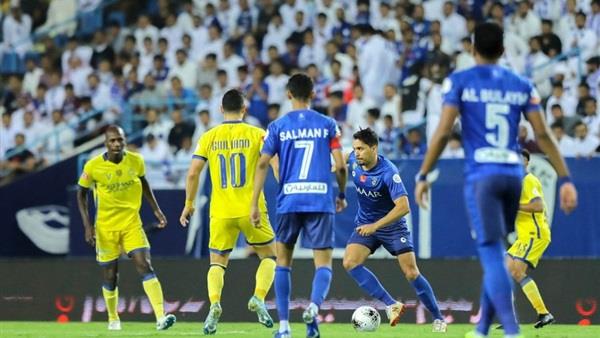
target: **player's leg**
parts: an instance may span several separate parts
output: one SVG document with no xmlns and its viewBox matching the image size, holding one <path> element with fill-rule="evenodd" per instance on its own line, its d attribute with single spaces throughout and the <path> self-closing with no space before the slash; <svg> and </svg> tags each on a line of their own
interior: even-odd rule
<svg viewBox="0 0 600 338">
<path fill-rule="evenodd" d="M 507 229 L 512 227 L 509 222 L 513 224 L 517 213 L 521 187 L 521 183 L 519 177 L 499 176 L 492 176 L 481 180 L 467 181 L 465 188 L 465 198 L 472 228 L 476 234 L 477 248 L 483 270 L 483 287 L 488 300 L 482 298 L 482 311 L 487 314 L 495 312 L 504 328 L 507 337 L 517 336 L 519 331 L 512 300 L 512 290 L 510 278 L 504 262 L 504 247 L 502 241 Z M 485 322 L 477 325 L 477 333 L 484 335 L 488 335 L 490 325 Z M 490 305 L 494 309 L 486 309 Z"/>
<path fill-rule="evenodd" d="M 97 255 L 96 259 L 103 270 L 103 280 L 102 291 L 107 310 L 109 323 L 108 330 L 120 330 L 121 326 L 118 314 L 118 299 L 119 295 L 118 290 L 118 259 L 120 255 L 119 231 L 106 231 L 96 228 L 96 247 Z"/>
<path fill-rule="evenodd" d="M 279 328 L 276 337 L 289 337 L 291 330 L 289 323 L 289 307 L 291 288 L 291 271 L 293 250 L 301 228 L 301 219 L 299 214 L 295 213 L 289 213 L 287 214 L 279 214 L 277 221 L 278 225 L 276 229 L 276 240 L 277 266 L 275 270 L 274 288 L 275 290 L 277 310 L 279 318 Z"/>
</svg>

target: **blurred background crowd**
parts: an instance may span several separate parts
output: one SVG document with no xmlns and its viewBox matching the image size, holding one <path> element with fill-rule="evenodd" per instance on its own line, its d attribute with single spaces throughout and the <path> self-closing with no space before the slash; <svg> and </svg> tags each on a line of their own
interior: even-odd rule
<svg viewBox="0 0 600 338">
<path fill-rule="evenodd" d="M 343 145 L 350 149 L 352 131 L 369 126 L 379 132 L 381 152 L 393 159 L 423 156 L 441 113 L 443 79 L 451 72 L 474 66 L 470 36 L 477 22 L 493 20 L 505 28 L 505 53 L 500 62 L 533 81 L 542 97 L 547 120 L 564 156 L 584 159 L 600 155 L 600 121 L 597 100 L 600 89 L 600 0 L 533 0 L 527 1 L 455 0 L 180 0 L 113 1 L 109 0 L 0 0 L 0 181 L 7 182 L 16 177 L 101 145 L 103 127 L 117 121 L 128 131 L 132 150 L 142 152 L 148 163 L 148 174 L 154 187 L 183 187 L 186 168 L 199 136 L 222 120 L 219 108 L 222 95 L 229 88 L 237 87 L 245 93 L 248 106 L 247 122 L 263 127 L 291 109 L 285 87 L 289 75 L 303 70 L 316 84 L 312 108 L 337 120 L 343 135 Z M 442 157 L 460 158 L 464 157 L 458 123 Z M 540 152 L 527 121 L 522 123 L 518 142 L 533 153 Z"/>
</svg>

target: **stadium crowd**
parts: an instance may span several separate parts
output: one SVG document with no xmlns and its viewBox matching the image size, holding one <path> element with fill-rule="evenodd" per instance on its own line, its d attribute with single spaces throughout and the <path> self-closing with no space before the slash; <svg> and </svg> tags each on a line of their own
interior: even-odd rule
<svg viewBox="0 0 600 338">
<path fill-rule="evenodd" d="M 391 159 L 422 156 L 440 116 L 444 78 L 451 72 L 474 66 L 470 36 L 477 21 L 492 20 L 505 27 L 505 54 L 500 62 L 533 80 L 543 100 L 547 121 L 559 143 L 560 150 L 566 157 L 587 158 L 600 153 L 600 114 L 597 100 L 600 89 L 600 0 L 537 0 L 533 1 L 448 0 L 339 0 L 186 0 L 178 1 L 156 0 L 139 1 L 65 0 L 0 0 L 0 51 L 2 79 L 0 86 L 0 175 L 11 177 L 47 165 L 79 151 L 75 148 L 98 136 L 108 123 L 128 120 L 132 144 L 149 162 L 148 172 L 156 187 L 183 186 L 183 173 L 200 135 L 223 119 L 218 108 L 224 91 L 235 86 L 245 93 L 248 103 L 247 122 L 264 127 L 290 108 L 285 86 L 289 75 L 302 70 L 314 80 L 316 91 L 312 107 L 336 120 L 342 130 L 344 147 L 350 148 L 352 132 L 370 125 L 380 136 L 380 149 Z M 446 158 L 463 158 L 459 124 L 442 156 Z M 533 153 L 539 151 L 527 122 L 522 123 L 518 142 Z"/>
</svg>

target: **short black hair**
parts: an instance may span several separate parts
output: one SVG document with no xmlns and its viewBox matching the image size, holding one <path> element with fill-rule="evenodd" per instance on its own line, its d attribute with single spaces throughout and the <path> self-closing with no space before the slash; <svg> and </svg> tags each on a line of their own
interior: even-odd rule
<svg viewBox="0 0 600 338">
<path fill-rule="evenodd" d="M 367 128 L 365 129 L 361 129 L 353 134 L 353 137 L 355 140 L 359 140 L 371 147 L 374 146 L 378 145 L 378 135 L 371 128 Z"/>
<path fill-rule="evenodd" d="M 244 104 L 244 96 L 239 90 L 235 89 L 229 89 L 224 95 L 222 101 L 223 110 L 226 112 L 240 112 Z"/>
<path fill-rule="evenodd" d="M 523 148 L 522 150 L 521 148 L 521 155 L 529 161 L 530 159 L 530 153 L 527 149 Z"/>
<path fill-rule="evenodd" d="M 121 134 L 125 135 L 125 133 L 122 128 L 118 125 L 114 124 L 110 124 L 112 125 L 107 126 L 104 133 L 106 137 L 109 133 L 118 133 L 116 134 L 123 133 Z"/>
<path fill-rule="evenodd" d="M 474 32 L 474 47 L 476 51 L 486 59 L 495 60 L 501 57 L 504 51 L 503 41 L 504 37 L 503 29 L 498 24 L 491 22 L 486 22 L 476 25 Z"/>
<path fill-rule="evenodd" d="M 310 99 L 313 89 L 313 82 L 310 77 L 303 73 L 298 73 L 291 76 L 287 84 L 287 88 L 290 92 L 293 98 L 297 100 L 303 101 L 307 101 Z"/>
<path fill-rule="evenodd" d="M 559 128 L 564 130 L 564 125 L 562 121 L 563 120 L 556 120 L 558 121 L 553 122 L 550 127 L 552 129 Z"/>
</svg>

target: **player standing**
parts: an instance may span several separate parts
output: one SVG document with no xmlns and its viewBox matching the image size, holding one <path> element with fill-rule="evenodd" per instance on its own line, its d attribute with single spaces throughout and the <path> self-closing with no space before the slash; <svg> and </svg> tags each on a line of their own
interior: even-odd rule
<svg viewBox="0 0 600 338">
<path fill-rule="evenodd" d="M 517 137 L 520 118 L 523 113 L 533 127 L 539 146 L 548 156 L 559 177 L 561 208 L 566 212 L 573 210 L 577 203 L 577 193 L 570 179 L 568 169 L 544 120 L 540 105 L 540 98 L 530 82 L 507 69 L 495 64 L 504 52 L 502 28 L 493 23 L 484 23 L 477 26 L 474 33 L 474 54 L 477 65 L 469 69 L 452 74 L 443 84 L 444 102 L 440 122 L 429 147 L 417 178 L 414 198 L 421 207 L 427 207 L 426 198 L 428 189 L 427 176 L 445 147 L 455 121 L 460 112 L 465 152 L 465 200 L 483 271 L 481 306 L 482 312 L 481 319 L 474 332 L 467 333 L 469 337 L 487 337 L 492 318 L 496 315 L 505 329 L 505 337 L 519 337 L 519 329 L 513 308 L 511 283 L 504 260 L 504 246 L 501 239 L 513 228 L 519 204 L 523 168 L 520 158 Z"/>
<path fill-rule="evenodd" d="M 508 269 L 515 281 L 519 283 L 526 296 L 538 314 L 538 318 L 533 327 L 540 328 L 554 322 L 554 318 L 545 305 L 535 281 L 527 275 L 528 267 L 535 269 L 539 261 L 551 240 L 550 228 L 547 222 L 545 213 L 546 207 L 541 183 L 532 173 L 527 172 L 523 180 L 523 184 L 516 221 L 517 239 L 508 251 L 507 263 Z M 530 160 L 530 153 L 523 148 L 522 153 L 524 167 L 527 168 Z"/>
<path fill-rule="evenodd" d="M 311 302 L 303 314 L 303 320 L 307 325 L 307 337 L 320 337 L 316 318 L 320 306 L 328 294 L 332 276 L 332 257 L 334 212 L 343 210 L 347 206 L 344 195 L 347 176 L 347 171 L 342 156 L 338 129 L 334 120 L 310 109 L 309 105 L 314 95 L 312 79 L 303 74 L 295 74 L 289 80 L 287 86 L 287 94 L 294 110 L 270 124 L 257 168 L 253 195 L 251 217 L 255 225 L 259 223 L 259 195 L 263 188 L 268 164 L 273 156 L 279 156 L 279 187 L 277 211 L 278 217 L 276 233 L 277 265 L 275 276 L 276 303 L 280 322 L 279 330 L 274 336 L 278 338 L 292 337 L 289 322 L 289 306 L 291 287 L 291 267 L 294 246 L 301 231 L 309 246 L 313 251 L 314 263 L 316 269 L 312 285 Z M 331 179 L 331 154 L 333 155 L 339 192 L 334 205 L 333 190 Z"/>
<path fill-rule="evenodd" d="M 158 228 L 164 228 L 167 224 L 167 220 L 159 207 L 154 195 L 145 177 L 145 166 L 142 156 L 125 150 L 126 142 L 125 134 L 120 127 L 112 125 L 107 128 L 105 134 L 106 152 L 93 158 L 86 163 L 78 183 L 80 188 L 77 194 L 78 205 L 85 230 L 85 241 L 96 248 L 97 260 L 103 269 L 103 285 L 102 290 L 109 318 L 108 330 L 120 330 L 121 326 L 118 314 L 118 290 L 117 286 L 118 272 L 118 260 L 122 249 L 132 259 L 138 272 L 142 278 L 144 289 L 154 311 L 157 330 L 166 330 L 177 321 L 174 315 L 164 313 L 162 288 L 151 265 L 150 254 L 150 246 L 144 231 L 139 213 L 143 195 L 150 205 L 159 221 Z M 96 220 L 94 225 L 90 222 L 88 203 L 88 194 L 93 187 L 96 207 Z"/>
<path fill-rule="evenodd" d="M 378 153 L 378 135 L 368 127 L 353 134 L 353 152 L 349 154 L 348 161 L 358 197 L 359 208 L 355 220 L 356 228 L 348 240 L 343 262 L 344 267 L 349 274 L 365 292 L 385 303 L 390 325 L 395 327 L 405 309 L 404 304 L 395 300 L 381 284 L 375 275 L 363 265 L 369 256 L 382 246 L 397 259 L 401 269 L 407 279 L 412 285 L 421 301 L 434 317 L 433 332 L 446 332 L 447 327 L 430 284 L 418 269 L 411 238 L 404 216 L 410 212 L 408 197 L 397 168 L 394 164 Z"/>
<path fill-rule="evenodd" d="M 261 261 L 256 273 L 256 284 L 254 294 L 248 302 L 248 309 L 257 313 L 258 321 L 266 327 L 273 327 L 273 322 L 263 302 L 274 280 L 275 256 L 274 234 L 268 218 L 266 202 L 261 192 L 259 199 L 259 222 L 255 225 L 251 224 L 249 206 L 252 195 L 255 170 L 265 134 L 265 130 L 243 123 L 242 118 L 246 111 L 243 94 L 233 88 L 223 95 L 221 110 L 224 116 L 224 122 L 203 134 L 199 141 L 189 169 L 186 185 L 186 202 L 180 218 L 181 225 L 187 226 L 189 216 L 193 214 L 194 199 L 197 194 L 199 175 L 208 162 L 212 186 L 210 213 L 210 237 L 209 241 L 210 259 L 210 266 L 207 276 L 207 286 L 211 306 L 204 324 L 204 334 L 215 334 L 222 311 L 220 302 L 229 255 L 236 243 L 240 231 L 245 235 L 247 243 L 254 248 Z"/>
</svg>

